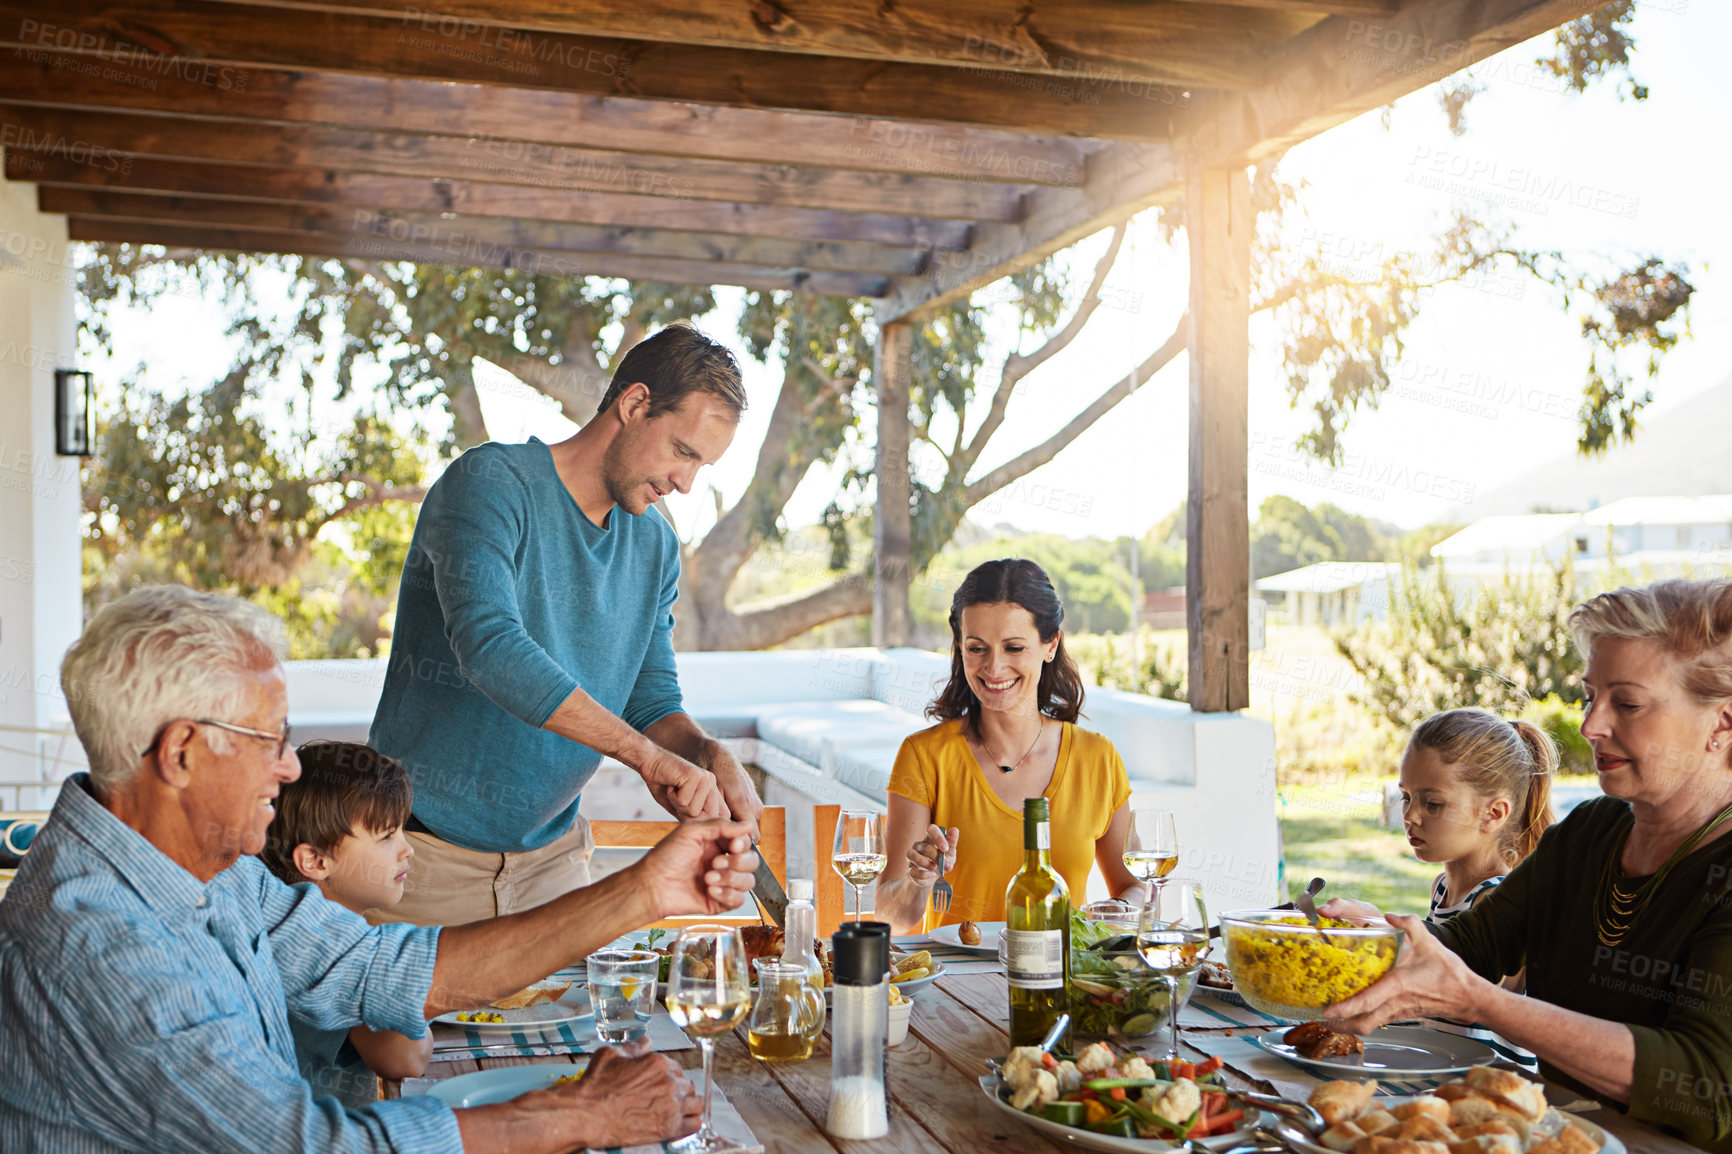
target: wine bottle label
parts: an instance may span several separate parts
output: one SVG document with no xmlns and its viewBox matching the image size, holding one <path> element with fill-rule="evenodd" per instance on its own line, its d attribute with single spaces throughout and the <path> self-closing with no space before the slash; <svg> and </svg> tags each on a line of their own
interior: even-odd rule
<svg viewBox="0 0 1732 1154">
<path fill-rule="evenodd" d="M 1004 935 L 1008 984 L 1015 989 L 1059 989 L 1064 987 L 1065 966 L 1063 933 L 1058 930 L 1006 930 Z"/>
<path fill-rule="evenodd" d="M 1051 846 L 1050 824 L 1046 822 L 1039 822 L 1035 827 L 1035 833 L 1036 843 L 1034 848 L 1041 850 L 1050 850 Z"/>
</svg>

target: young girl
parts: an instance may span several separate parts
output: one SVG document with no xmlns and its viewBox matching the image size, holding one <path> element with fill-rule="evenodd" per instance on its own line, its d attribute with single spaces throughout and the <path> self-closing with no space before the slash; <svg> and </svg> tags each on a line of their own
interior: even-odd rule
<svg viewBox="0 0 1732 1154">
<path fill-rule="evenodd" d="M 1555 821 L 1550 804 L 1551 777 L 1557 766 L 1557 751 L 1549 735 L 1530 722 L 1506 720 L 1484 709 L 1462 708 L 1432 715 L 1415 727 L 1400 766 L 1400 785 L 1406 835 L 1418 860 L 1444 865 L 1432 888 L 1428 921 L 1440 924 L 1473 905 L 1534 849 L 1545 829 Z"/>
</svg>

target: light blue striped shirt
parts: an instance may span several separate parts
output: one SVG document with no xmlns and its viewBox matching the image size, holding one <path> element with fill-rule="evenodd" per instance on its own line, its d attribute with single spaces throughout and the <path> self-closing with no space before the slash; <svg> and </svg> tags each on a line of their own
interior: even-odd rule
<svg viewBox="0 0 1732 1154">
<path fill-rule="evenodd" d="M 436 1152 L 462 1150 L 455 1114 L 439 1100 L 416 1096 L 349 1111 L 333 1098 L 316 1098 L 297 1070 L 288 1015 L 313 1028 L 338 1030 L 357 1023 L 422 1037 L 439 930 L 398 925 L 371 927 L 309 886 L 285 887 L 255 858 L 243 857 L 206 886 L 93 799 L 86 774 L 70 779 L 0 907 L 0 1149 L 9 1154 L 173 1154 L 265 1154 L 351 1151 Z"/>
</svg>

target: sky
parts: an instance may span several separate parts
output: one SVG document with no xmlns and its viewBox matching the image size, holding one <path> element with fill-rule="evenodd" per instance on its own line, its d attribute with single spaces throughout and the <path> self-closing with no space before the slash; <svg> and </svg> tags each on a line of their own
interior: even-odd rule
<svg viewBox="0 0 1732 1154">
<path fill-rule="evenodd" d="M 1732 164 L 1725 142 L 1724 46 L 1732 43 L 1732 6 L 1701 0 L 1642 0 L 1636 24 L 1635 76 L 1652 90 L 1647 102 L 1618 102 L 1611 82 L 1574 95 L 1530 66 L 1544 41 L 1515 46 L 1473 69 L 1486 88 L 1469 106 L 1469 134 L 1451 137 L 1433 89 L 1410 95 L 1388 114 L 1368 113 L 1292 150 L 1281 174 L 1306 182 L 1306 219 L 1294 221 L 1286 242 L 1297 251 L 1320 253 L 1350 273 L 1397 251 L 1422 249 L 1458 204 L 1512 223 L 1524 245 L 1629 259 L 1651 253 L 1697 265 L 1691 337 L 1670 354 L 1654 387 L 1654 414 L 1732 376 L 1732 289 L 1725 266 L 1732 253 L 1732 222 L 1722 208 Z M 1281 492 L 1311 504 L 1323 501 L 1406 528 L 1448 518 L 1453 509 L 1573 447 L 1587 352 L 1573 321 L 1538 282 L 1500 276 L 1437 291 L 1410 332 L 1394 389 L 1375 410 L 1356 413 L 1343 439 L 1346 461 L 1334 470 L 1312 464 L 1292 449 L 1307 416 L 1290 408 L 1271 326 L 1252 321 L 1249 504 Z M 976 520 L 1077 537 L 1140 534 L 1185 499 L 1187 362 L 1180 356 L 1051 462 L 974 511 Z M 1107 300 L 1077 341 L 1023 381 L 979 469 L 984 471 L 1038 443 L 1164 341 L 1184 309 L 1186 258 L 1140 217 L 1109 281 Z M 682 537 L 701 533 L 713 516 L 712 485 L 730 505 L 744 489 L 775 397 L 779 373 L 746 357 L 733 330 L 740 290 L 720 288 L 717 311 L 699 323 L 739 351 L 751 403 L 733 447 L 688 496 L 667 499 Z M 120 326 L 112 372 L 148 358 L 160 380 L 210 381 L 227 365 L 220 333 L 212 303 L 170 297 L 152 315 Z M 559 438 L 572 428 L 550 406 L 502 375 L 482 377 L 485 414 L 496 439 Z M 791 527 L 814 523 L 835 492 L 835 472 L 817 469 L 785 510 Z M 1077 246 L 1071 258 L 1084 276 L 1106 244 L 1104 233 Z"/>
</svg>

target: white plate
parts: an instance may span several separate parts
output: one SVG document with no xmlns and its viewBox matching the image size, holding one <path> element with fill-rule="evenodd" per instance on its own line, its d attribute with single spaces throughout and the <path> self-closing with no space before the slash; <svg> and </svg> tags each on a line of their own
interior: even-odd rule
<svg viewBox="0 0 1732 1154">
<path fill-rule="evenodd" d="M 959 925 L 954 924 L 943 926 L 929 932 L 927 936 L 934 942 L 944 946 L 993 956 L 997 956 L 999 949 L 999 936 L 1006 926 L 1005 922 L 977 922 L 981 935 L 980 943 L 975 945 L 963 944 L 957 936 Z"/>
<path fill-rule="evenodd" d="M 558 1080 L 581 1070 L 584 1066 L 565 1061 L 488 1069 L 439 1081 L 427 1091 L 428 1096 L 441 1100 L 458 1109 L 502 1103 L 533 1090 L 548 1088 Z"/>
<path fill-rule="evenodd" d="M 979 1078 L 980 1087 L 996 1107 L 1049 1136 L 1080 1147 L 1123 1154 L 1157 1154 L 1175 1149 L 1176 1143 L 1155 1139 L 1127 1139 L 1057 1123 L 1039 1115 L 1016 1109 L 1000 1095 L 1000 1082 L 996 1074 Z M 1245 1141 L 1253 1127 L 1271 1123 L 1274 1115 L 1259 1110 L 1248 1113 L 1246 1125 L 1228 1134 L 1193 1141 L 1196 1147 L 1212 1150 L 1222 1150 Z"/>
<path fill-rule="evenodd" d="M 473 1029 L 482 1032 L 506 1032 L 522 1029 L 537 1029 L 593 1021 L 586 985 L 575 982 L 558 1000 L 514 1010 L 500 1010 L 494 1007 L 481 1007 L 482 1012 L 499 1013 L 504 1022 L 458 1021 L 458 1014 L 471 1011 L 452 1011 L 430 1020 L 436 1023 Z"/>
<path fill-rule="evenodd" d="M 1475 1065 L 1492 1064 L 1498 1057 L 1490 1047 L 1471 1039 L 1418 1027 L 1385 1026 L 1364 1037 L 1364 1054 L 1317 1059 L 1304 1058 L 1281 1039 L 1290 1027 L 1270 1031 L 1255 1038 L 1258 1046 L 1290 1061 L 1334 1077 L 1385 1078 L 1395 1080 L 1463 1073 Z"/>
</svg>

